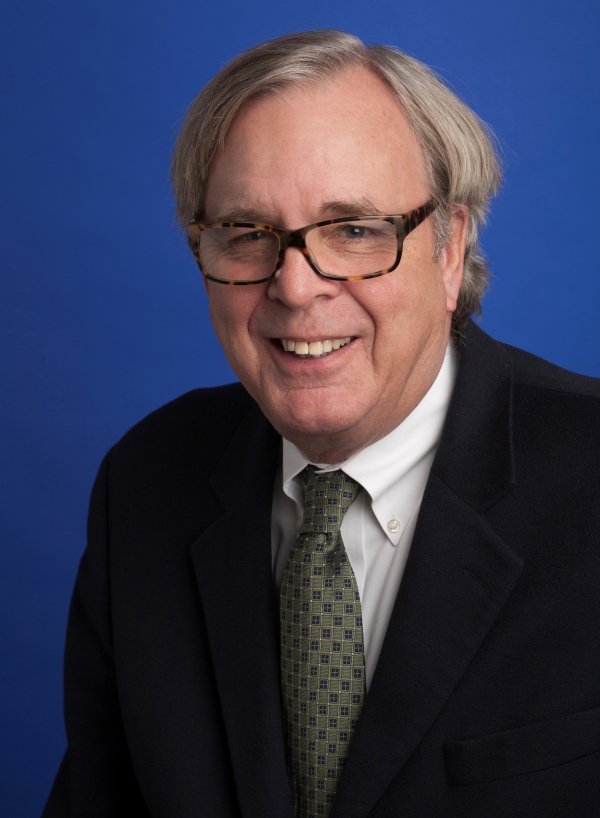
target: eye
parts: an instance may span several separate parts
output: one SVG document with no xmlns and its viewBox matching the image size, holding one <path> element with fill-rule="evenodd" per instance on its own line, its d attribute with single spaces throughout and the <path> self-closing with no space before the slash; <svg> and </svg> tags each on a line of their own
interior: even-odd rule
<svg viewBox="0 0 600 818">
<path fill-rule="evenodd" d="M 270 235 L 265 231 L 256 230 L 239 235 L 231 239 L 229 243 L 232 245 L 242 243 L 256 243 L 260 241 L 263 241 Z"/>
<path fill-rule="evenodd" d="M 352 224 L 347 224 L 343 226 L 343 234 L 344 238 L 364 238 L 367 232 L 367 228 L 358 225 Z"/>
</svg>

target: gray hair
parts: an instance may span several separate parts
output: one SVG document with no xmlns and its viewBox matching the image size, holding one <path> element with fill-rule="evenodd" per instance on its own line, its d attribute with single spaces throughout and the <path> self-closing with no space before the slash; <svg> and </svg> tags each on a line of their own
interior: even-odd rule
<svg viewBox="0 0 600 818">
<path fill-rule="evenodd" d="M 478 242 L 478 230 L 484 223 L 490 200 L 501 182 L 501 170 L 492 130 L 424 64 L 393 47 L 378 45 L 367 47 L 357 37 L 340 31 L 323 30 L 292 34 L 267 41 L 237 56 L 208 83 L 192 103 L 176 143 L 172 165 L 172 180 L 177 208 L 177 217 L 184 225 L 202 213 L 210 165 L 217 149 L 222 148 L 229 127 L 241 108 L 250 100 L 279 93 L 292 86 L 312 84 L 322 85 L 353 68 L 364 68 L 379 78 L 392 93 L 409 121 L 423 153 L 430 190 L 439 205 L 432 215 L 434 225 L 436 253 L 440 255 L 447 243 L 450 218 L 453 208 L 462 206 L 468 209 L 468 220 L 464 276 L 452 325 L 454 337 L 459 337 L 470 314 L 481 314 L 481 301 L 489 282 L 490 273 Z"/>
</svg>

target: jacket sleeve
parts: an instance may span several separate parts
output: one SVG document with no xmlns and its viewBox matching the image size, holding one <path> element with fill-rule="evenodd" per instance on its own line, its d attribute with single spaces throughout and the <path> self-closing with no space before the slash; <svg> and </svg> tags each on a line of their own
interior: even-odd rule
<svg viewBox="0 0 600 818">
<path fill-rule="evenodd" d="M 147 818 L 148 813 L 136 780 L 121 719 L 112 643 L 110 589 L 108 488 L 110 451 L 101 467 L 93 488 L 88 521 L 88 545 L 80 564 L 69 613 L 64 666 L 64 711 L 68 746 L 43 814 L 43 818 L 105 818 L 116 815 L 126 815 L 130 818 Z"/>
</svg>

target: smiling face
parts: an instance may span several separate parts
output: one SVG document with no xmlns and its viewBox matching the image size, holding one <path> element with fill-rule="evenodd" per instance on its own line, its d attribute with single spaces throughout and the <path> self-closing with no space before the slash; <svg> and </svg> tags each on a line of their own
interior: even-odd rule
<svg viewBox="0 0 600 818">
<path fill-rule="evenodd" d="M 457 211 L 451 226 L 451 240 L 439 259 L 435 259 L 432 219 L 427 219 L 405 239 L 401 263 L 394 272 L 379 278 L 352 282 L 327 280 L 314 273 L 298 248 L 287 249 L 284 265 L 269 282 L 237 288 L 206 281 L 212 323 L 232 368 L 276 429 L 315 462 L 339 463 L 395 428 L 416 406 L 431 386 L 442 364 L 462 276 L 466 214 Z M 356 69 L 322 89 L 302 87 L 249 103 L 236 117 L 211 167 L 206 194 L 204 221 L 245 220 L 293 229 L 328 218 L 355 215 L 406 213 L 430 200 L 422 154 L 405 116 L 387 88 L 370 73 Z M 299 352 L 320 352 L 319 341 L 330 353 L 321 357 L 300 357 Z"/>
</svg>

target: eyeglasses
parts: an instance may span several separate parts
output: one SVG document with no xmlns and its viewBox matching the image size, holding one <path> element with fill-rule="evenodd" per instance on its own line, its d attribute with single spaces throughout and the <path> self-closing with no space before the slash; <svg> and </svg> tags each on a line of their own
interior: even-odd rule
<svg viewBox="0 0 600 818">
<path fill-rule="evenodd" d="M 381 216 L 373 215 L 339 218 L 322 221 L 294 230 L 285 230 L 269 225 L 241 222 L 226 222 L 211 224 L 202 224 L 193 219 L 188 226 L 188 242 L 203 275 L 212 281 L 230 285 L 257 284 L 269 280 L 283 264 L 286 249 L 292 247 L 300 250 L 315 273 L 327 279 L 353 281 L 383 276 L 395 270 L 401 259 L 404 239 L 435 210 L 437 203 L 434 199 L 406 214 Z"/>
</svg>

